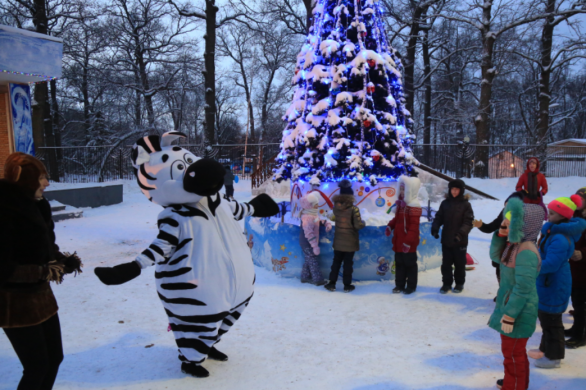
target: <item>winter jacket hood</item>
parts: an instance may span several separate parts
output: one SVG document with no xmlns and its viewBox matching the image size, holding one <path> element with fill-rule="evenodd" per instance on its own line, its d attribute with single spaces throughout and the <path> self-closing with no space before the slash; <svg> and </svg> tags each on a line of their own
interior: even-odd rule
<svg viewBox="0 0 586 390">
<path fill-rule="evenodd" d="M 313 210 L 315 205 L 319 203 L 320 197 L 316 192 L 312 192 L 314 193 L 309 193 L 304 196 L 300 199 L 300 203 L 301 207 L 305 210 Z"/>
<path fill-rule="evenodd" d="M 539 309 L 548 313 L 563 313 L 567 308 L 571 292 L 572 281 L 570 267 L 568 259 L 573 255 L 575 244 L 579 239 L 582 233 L 586 228 L 586 220 L 579 218 L 573 218 L 569 221 L 564 223 L 556 224 L 548 222 L 542 227 L 542 237 L 539 244 L 539 249 L 542 260 L 541 270 L 537 280 L 537 289 L 539 296 Z"/>
<path fill-rule="evenodd" d="M 526 171 L 524 172 L 531 172 L 530 168 L 529 167 L 530 162 L 535 161 L 537 165 L 536 169 L 535 169 L 534 173 L 536 173 L 540 172 L 540 162 L 538 158 L 534 157 L 530 158 L 529 158 L 526 164 Z"/>
<path fill-rule="evenodd" d="M 405 202 L 407 206 L 417 208 L 421 207 L 420 203 L 418 199 L 418 194 L 421 187 L 421 182 L 418 178 L 414 177 L 410 177 L 403 175 L 399 177 L 399 185 L 404 187 L 404 195 L 402 200 L 400 196 L 399 199 Z"/>
<path fill-rule="evenodd" d="M 349 208 L 353 206 L 355 202 L 355 199 L 353 195 L 347 195 L 343 194 L 341 195 L 337 195 L 333 196 L 332 200 L 334 203 L 334 209 L 344 210 Z"/>
</svg>

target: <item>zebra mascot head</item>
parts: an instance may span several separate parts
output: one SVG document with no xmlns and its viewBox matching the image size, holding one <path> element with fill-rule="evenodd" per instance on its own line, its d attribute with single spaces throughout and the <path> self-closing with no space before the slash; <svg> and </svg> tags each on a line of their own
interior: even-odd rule
<svg viewBox="0 0 586 390">
<path fill-rule="evenodd" d="M 199 158 L 187 150 L 175 145 L 171 145 L 174 140 L 186 137 L 182 132 L 168 132 L 160 136 L 149 136 L 141 138 L 134 144 L 131 156 L 138 184 L 145 195 L 151 201 L 162 206 L 196 203 L 204 197 L 217 193 L 223 187 L 225 171 L 221 164 L 211 159 Z"/>
</svg>

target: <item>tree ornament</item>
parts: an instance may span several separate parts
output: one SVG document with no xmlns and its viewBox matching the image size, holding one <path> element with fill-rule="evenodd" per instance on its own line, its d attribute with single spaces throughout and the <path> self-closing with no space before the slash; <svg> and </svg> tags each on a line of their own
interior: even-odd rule
<svg viewBox="0 0 586 390">
<path fill-rule="evenodd" d="M 370 94 L 374 93 L 376 89 L 376 88 L 373 83 L 369 83 L 367 87 L 367 92 Z"/>
<path fill-rule="evenodd" d="M 375 202 L 376 206 L 379 207 L 379 208 L 384 206 L 385 205 L 385 201 L 384 198 L 381 197 L 381 191 L 379 188 L 378 193 L 378 197 Z"/>
<path fill-rule="evenodd" d="M 374 161 L 377 162 L 380 160 L 380 155 L 374 155 L 373 158 Z"/>
<path fill-rule="evenodd" d="M 371 121 L 367 120 L 365 120 L 364 119 L 363 124 L 365 128 L 370 128 L 372 124 Z"/>
<path fill-rule="evenodd" d="M 368 65 L 370 68 L 374 68 L 376 65 L 376 61 L 373 59 L 368 59 L 367 61 Z"/>
</svg>

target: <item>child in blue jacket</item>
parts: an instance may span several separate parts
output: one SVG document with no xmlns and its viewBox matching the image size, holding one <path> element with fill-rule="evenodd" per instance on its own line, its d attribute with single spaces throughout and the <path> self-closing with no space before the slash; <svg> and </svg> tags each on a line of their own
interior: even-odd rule
<svg viewBox="0 0 586 390">
<path fill-rule="evenodd" d="M 537 290 L 539 299 L 538 314 L 543 333 L 539 350 L 530 350 L 529 356 L 536 359 L 535 366 L 542 368 L 559 368 L 561 361 L 565 356 L 565 348 L 564 329 L 562 321 L 562 314 L 566 311 L 571 293 L 572 280 L 569 262 L 570 257 L 574 254 L 575 245 L 586 228 L 586 220 L 572 217 L 577 208 L 581 206 L 582 200 L 578 195 L 574 195 L 570 198 L 561 197 L 548 204 L 548 221 L 543 226 L 539 243 L 539 250 L 542 261 L 541 268 L 537 281 Z"/>
</svg>

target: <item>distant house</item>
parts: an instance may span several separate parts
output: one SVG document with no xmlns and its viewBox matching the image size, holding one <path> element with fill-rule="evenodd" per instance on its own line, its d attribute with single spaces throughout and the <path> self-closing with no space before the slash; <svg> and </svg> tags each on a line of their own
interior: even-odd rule
<svg viewBox="0 0 586 390">
<path fill-rule="evenodd" d="M 489 157 L 489 178 L 494 179 L 512 177 L 518 177 L 525 171 L 525 160 L 509 151 L 502 151 Z"/>
<path fill-rule="evenodd" d="M 548 144 L 547 152 L 546 176 L 551 177 L 586 176 L 586 139 L 567 139 Z"/>
</svg>

